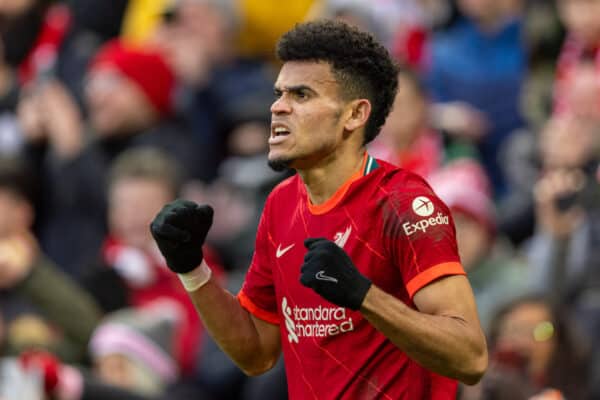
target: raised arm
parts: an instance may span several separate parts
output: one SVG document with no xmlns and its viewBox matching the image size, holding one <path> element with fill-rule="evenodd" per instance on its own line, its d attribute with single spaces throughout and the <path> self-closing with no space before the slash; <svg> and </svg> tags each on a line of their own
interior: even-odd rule
<svg viewBox="0 0 600 400">
<path fill-rule="evenodd" d="M 192 300 L 206 328 L 219 346 L 245 374 L 253 376 L 266 372 L 274 366 L 280 356 L 281 346 L 279 326 L 264 321 L 255 317 L 240 305 L 238 299 L 219 285 L 215 280 L 211 279 L 207 284 L 197 290 L 189 293 Z"/>
<path fill-rule="evenodd" d="M 213 211 L 210 206 L 199 206 L 191 201 L 177 200 L 164 206 L 151 225 L 151 232 L 167 262 L 170 269 L 177 273 L 190 296 L 206 329 L 220 347 L 245 374 L 256 375 L 265 372 L 275 365 L 281 350 L 279 327 L 254 317 L 242 307 L 237 298 L 222 287 L 212 277 L 210 268 L 203 259 L 202 246 L 212 223 Z"/>
</svg>

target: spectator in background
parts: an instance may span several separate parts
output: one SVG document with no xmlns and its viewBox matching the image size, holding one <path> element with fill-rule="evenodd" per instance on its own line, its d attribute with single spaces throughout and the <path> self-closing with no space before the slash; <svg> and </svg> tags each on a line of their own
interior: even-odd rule
<svg viewBox="0 0 600 400">
<path fill-rule="evenodd" d="M 41 375 L 43 386 L 48 399 L 65 400 L 180 400 L 194 399 L 211 400 L 198 386 L 181 380 L 180 371 L 174 355 L 174 339 L 177 321 L 177 313 L 171 308 L 172 304 L 164 302 L 156 302 L 141 309 L 135 308 L 126 308 L 107 314 L 94 331 L 89 343 L 89 354 L 91 361 L 91 368 L 75 367 L 61 362 L 50 354 L 39 351 L 33 351 L 21 354 L 20 363 L 25 372 L 36 368 Z"/>
<path fill-rule="evenodd" d="M 369 151 L 371 155 L 418 174 L 426 178 L 439 168 L 443 161 L 444 155 L 443 145 L 441 136 L 430 127 L 428 95 L 419 78 L 415 73 L 406 68 L 401 68 L 398 77 L 398 89 L 392 110 L 383 127 L 380 135 L 369 144 Z"/>
<path fill-rule="evenodd" d="M 47 68 L 55 59 L 65 32 L 69 25 L 69 14 L 67 8 L 61 5 L 51 7 L 49 0 L 30 0 L 28 1 L 5 1 L 0 4 L 0 153 L 7 155 L 17 154 L 21 151 L 24 141 L 19 131 L 14 115 L 18 100 L 21 85 L 34 79 L 41 78 Z"/>
<path fill-rule="evenodd" d="M 58 2 L 50 0 L 30 0 L 26 1 L 4 1 L 0 6 L 0 62 L 0 113 L 0 152 L 13 152 L 20 151 L 24 141 L 20 131 L 13 127 L 12 115 L 15 111 L 22 86 L 44 82 L 53 78 L 59 79 L 77 99 L 78 104 L 83 105 L 83 81 L 89 61 L 102 43 L 118 34 L 124 9 L 128 0 L 116 0 L 111 3 L 111 7 L 105 7 L 103 2 L 96 0 L 76 0 L 65 2 Z"/>
<path fill-rule="evenodd" d="M 519 109 L 522 83 L 527 71 L 525 45 L 522 39 L 522 18 L 523 0 L 457 0 L 458 8 L 464 16 L 449 29 L 435 36 L 431 45 L 431 64 L 427 74 L 434 100 L 437 104 L 433 114 L 436 126 L 455 137 L 472 141 L 478 145 L 484 166 L 492 181 L 494 196 L 498 198 L 505 194 L 505 183 L 502 168 L 497 159 L 497 153 L 508 136 L 524 123 Z"/>
<path fill-rule="evenodd" d="M 490 349 L 490 368 L 478 386 L 470 388 L 465 387 L 460 400 L 474 400 L 497 399 L 523 400 L 588 399 L 589 391 L 588 385 L 590 373 L 588 347 L 588 338 L 578 331 L 577 326 L 564 309 L 556 306 L 546 298 L 536 295 L 527 295 L 513 300 L 496 311 L 488 338 L 488 345 Z"/>
<path fill-rule="evenodd" d="M 536 234 L 530 239 L 529 251 L 534 283 L 538 285 L 538 289 L 552 291 L 553 295 L 562 301 L 572 301 L 577 298 L 585 299 L 585 288 L 593 289 L 600 281 L 594 278 L 598 258 L 594 255 L 597 248 L 594 241 L 597 222 L 596 217 L 599 203 L 595 203 L 595 195 L 598 185 L 595 168 L 598 156 L 597 151 L 600 140 L 600 134 L 596 123 L 566 116 L 552 118 L 541 135 L 540 146 L 541 160 L 543 165 L 540 177 L 536 183 L 534 189 L 536 224 Z"/>
<path fill-rule="evenodd" d="M 102 382 L 146 396 L 156 396 L 164 394 L 168 385 L 176 382 L 180 373 L 174 350 L 174 336 L 177 314 L 165 304 L 149 306 L 142 309 L 124 309 L 108 314 L 95 331 L 90 340 L 90 352 L 95 374 Z"/>
<path fill-rule="evenodd" d="M 151 47 L 130 47 L 116 41 L 105 45 L 95 57 L 87 74 L 86 101 L 88 119 L 84 120 L 75 102 L 62 85 L 56 81 L 49 81 L 43 84 L 31 86 L 19 105 L 20 125 L 28 140 L 28 153 L 31 158 L 37 160 L 45 192 L 43 214 L 40 223 L 40 239 L 48 254 L 73 276 L 79 275 L 83 264 L 97 254 L 106 231 L 105 224 L 106 174 L 110 162 L 125 149 L 141 145 L 150 145 L 163 149 L 178 159 L 191 176 L 198 174 L 197 161 L 203 153 L 184 125 L 172 117 L 172 96 L 176 83 L 173 73 L 159 52 Z"/>
<path fill-rule="evenodd" d="M 573 76 L 569 77 L 569 87 L 558 88 L 561 84 L 557 83 L 557 91 L 563 91 L 565 108 L 564 112 L 558 112 L 555 114 L 567 114 L 572 115 L 586 119 L 600 121 L 600 75 L 598 74 L 597 65 L 590 60 L 584 60 L 572 67 Z"/>
<path fill-rule="evenodd" d="M 35 214 L 36 183 L 31 172 L 21 160 L 10 158 L 1 158 L 0 163 L 0 296 L 3 317 L 6 321 L 2 329 L 2 355 L 13 355 L 32 347 L 42 347 L 52 351 L 62 359 L 69 362 L 81 362 L 86 352 L 87 342 L 100 316 L 97 306 L 91 297 L 75 283 L 61 272 L 59 268 L 41 252 L 32 230 Z"/>
<path fill-rule="evenodd" d="M 44 75 L 48 69 L 52 68 L 58 57 L 65 35 L 71 24 L 71 16 L 68 7 L 61 3 L 53 4 L 52 0 L 30 0 L 26 1 L 11 1 L 3 2 L 0 6 L 0 14 L 2 21 L 0 33 L 4 47 L 3 51 L 5 59 L 9 64 L 17 68 L 19 84 L 26 84 Z"/>
<path fill-rule="evenodd" d="M 238 15 L 234 3 L 214 0 L 182 0 L 175 3 L 166 11 L 153 39 L 162 50 L 181 84 L 178 95 L 178 110 L 188 122 L 194 135 L 204 150 L 197 164 L 201 173 L 197 177 L 203 182 L 209 182 L 216 178 L 220 164 L 228 154 L 227 148 L 229 119 L 239 110 L 257 103 L 262 104 L 266 103 L 265 99 L 272 99 L 273 72 L 261 61 L 241 57 L 236 52 L 234 40 L 239 27 Z"/>
<path fill-rule="evenodd" d="M 600 176 L 598 168 L 600 133 L 597 122 L 565 115 L 552 118 L 542 135 L 540 142 L 543 166 L 541 175 L 534 187 L 535 232 L 527 247 L 531 269 L 530 281 L 535 288 L 550 295 L 560 303 L 570 307 L 575 317 L 593 338 L 600 330 L 600 304 L 598 300 L 600 292 L 600 263 Z M 593 340 L 594 364 L 594 376 L 600 376 L 600 347 Z M 600 394 L 600 382 L 596 381 L 594 390 Z"/>
<path fill-rule="evenodd" d="M 194 372 L 202 341 L 202 327 L 192 304 L 177 278 L 170 273 L 150 234 L 148 227 L 153 217 L 163 204 L 176 198 L 181 182 L 181 169 L 175 159 L 156 149 L 140 147 L 126 151 L 116 158 L 111 166 L 108 182 L 108 220 L 109 234 L 104 240 L 101 265 L 86 274 L 86 285 L 107 311 L 126 306 L 143 308 L 159 300 L 168 300 L 172 303 L 171 312 L 180 316 L 173 324 L 174 338 L 173 354 L 178 363 L 183 374 L 189 375 Z M 125 288 L 124 304 L 115 304 L 115 292 L 118 287 Z M 206 245 L 205 253 L 216 263 L 219 272 L 219 263 Z M 111 285 L 105 285 L 106 280 L 113 281 Z"/>
<path fill-rule="evenodd" d="M 338 18 L 372 33 L 380 40 L 401 63 L 420 71 L 429 63 L 427 45 L 431 31 L 446 23 L 453 15 L 453 2 L 434 0 L 374 0 L 367 2 L 360 0 L 317 0 L 314 4 L 307 19 L 322 18 Z"/>
<path fill-rule="evenodd" d="M 527 266 L 514 257 L 513 250 L 497 235 L 495 210 L 491 193 L 491 185 L 481 165 L 473 159 L 458 159 L 445 166 L 430 177 L 429 182 L 436 193 L 449 207 L 455 223 L 458 248 L 461 260 L 473 289 L 476 298 L 479 316 L 484 329 L 488 328 L 494 311 L 501 305 L 514 298 L 525 293 L 527 289 Z"/>
<path fill-rule="evenodd" d="M 70 10 L 71 21 L 62 43 L 56 64 L 49 72 L 61 80 L 76 99 L 79 105 L 84 109 L 84 99 L 85 79 L 88 65 L 100 47 L 106 42 L 119 36 L 125 11 L 129 6 L 130 0 L 112 0 L 108 8 L 104 0 L 70 0 L 66 2 Z"/>
<path fill-rule="evenodd" d="M 559 14 L 568 32 L 558 61 L 554 89 L 554 112 L 558 113 L 569 112 L 578 112 L 574 104 L 570 104 L 568 97 L 579 74 L 577 67 L 582 63 L 589 63 L 596 76 L 594 87 L 598 85 L 598 75 L 597 71 L 600 65 L 600 0 L 558 0 Z M 600 104 L 597 100 L 592 100 L 595 107 L 600 108 Z"/>
<path fill-rule="evenodd" d="M 520 130 L 507 139 L 507 144 L 499 154 L 499 158 L 505 166 L 506 176 L 512 190 L 498 205 L 500 217 L 499 229 L 510 238 L 515 245 L 520 245 L 534 233 L 535 223 L 533 193 L 531 189 L 546 169 L 563 168 L 578 168 L 595 158 L 593 154 L 595 146 L 592 126 L 600 121 L 600 89 L 595 68 L 592 63 L 584 61 L 575 66 L 573 72 L 572 84 L 564 94 L 566 112 L 556 113 L 538 129 Z"/>
<path fill-rule="evenodd" d="M 435 31 L 451 23 L 456 16 L 454 1 L 424 0 L 407 0 L 393 1 L 382 0 L 375 2 L 379 5 L 376 9 L 377 18 L 383 21 L 390 21 L 393 14 L 398 21 L 387 30 L 392 34 L 390 45 L 391 51 L 400 62 L 409 66 L 420 72 L 426 71 L 430 64 L 430 42 Z"/>
<path fill-rule="evenodd" d="M 540 129 L 552 112 L 553 92 L 553 86 L 556 70 L 556 61 L 559 55 L 564 40 L 565 30 L 563 25 L 558 16 L 558 7 L 556 1 L 537 0 L 527 0 L 525 8 L 523 35 L 527 47 L 528 59 L 528 71 L 522 91 L 521 108 L 528 127 L 536 132 Z"/>
</svg>

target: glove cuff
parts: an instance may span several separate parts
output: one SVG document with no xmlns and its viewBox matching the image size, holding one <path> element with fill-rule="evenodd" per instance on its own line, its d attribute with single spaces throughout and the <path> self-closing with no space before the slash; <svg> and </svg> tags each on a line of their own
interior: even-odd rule
<svg viewBox="0 0 600 400">
<path fill-rule="evenodd" d="M 192 270 L 186 273 L 181 273 L 177 274 L 181 282 L 184 287 L 188 292 L 192 292 L 198 289 L 206 284 L 209 280 L 212 274 L 212 270 L 206 263 L 203 259 L 199 266 Z"/>
<path fill-rule="evenodd" d="M 368 291 L 372 284 L 371 280 L 363 276 L 361 276 L 355 291 L 350 301 L 349 308 L 356 311 L 360 309 Z"/>
</svg>

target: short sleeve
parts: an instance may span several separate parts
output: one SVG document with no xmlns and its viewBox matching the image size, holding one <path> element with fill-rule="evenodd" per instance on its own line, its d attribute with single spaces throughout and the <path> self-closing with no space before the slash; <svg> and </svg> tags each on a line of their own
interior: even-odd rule
<svg viewBox="0 0 600 400">
<path fill-rule="evenodd" d="M 247 273 L 245 280 L 237 297 L 241 305 L 256 317 L 268 322 L 275 324 L 279 324 L 279 317 L 277 313 L 277 305 L 273 279 L 271 265 L 268 254 L 269 245 L 268 220 L 268 203 L 267 203 L 260 220 L 256 237 L 255 249 L 250 267 Z"/>
<path fill-rule="evenodd" d="M 454 223 L 448 208 L 422 179 L 415 176 L 397 188 L 392 187 L 384 206 L 384 243 L 395 264 L 399 269 L 409 295 L 412 298 L 416 292 L 428 284 L 441 277 L 450 275 L 465 274 L 458 253 Z"/>
</svg>

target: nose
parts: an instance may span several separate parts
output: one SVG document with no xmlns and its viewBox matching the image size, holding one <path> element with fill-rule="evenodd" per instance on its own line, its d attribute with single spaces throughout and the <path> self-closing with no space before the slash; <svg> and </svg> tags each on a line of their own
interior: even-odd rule
<svg viewBox="0 0 600 400">
<path fill-rule="evenodd" d="M 283 94 L 273 102 L 270 109 L 272 114 L 281 114 L 290 113 L 291 111 L 291 107 L 288 100 L 285 98 L 285 94 Z"/>
</svg>

